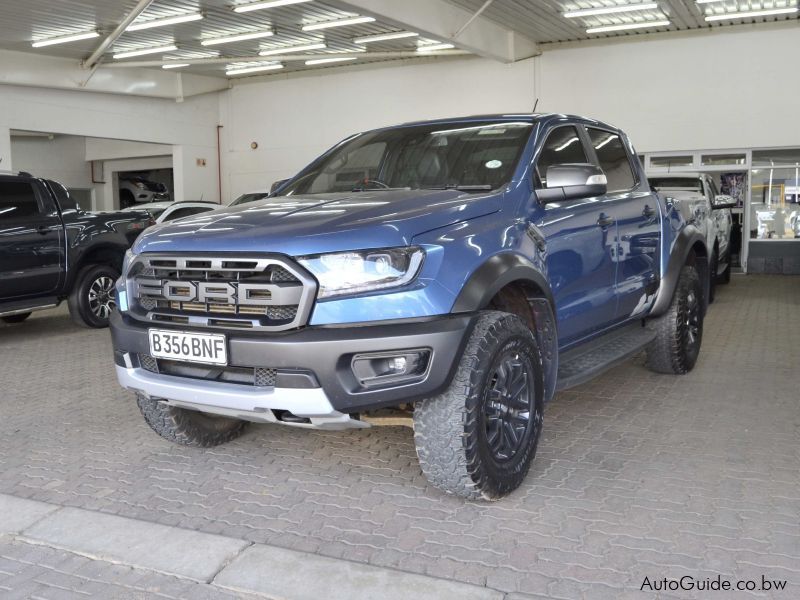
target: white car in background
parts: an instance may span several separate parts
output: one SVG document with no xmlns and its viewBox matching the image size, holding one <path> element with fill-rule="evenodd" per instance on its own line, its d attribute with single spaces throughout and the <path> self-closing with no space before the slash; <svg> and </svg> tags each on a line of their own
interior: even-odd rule
<svg viewBox="0 0 800 600">
<path fill-rule="evenodd" d="M 191 201 L 183 202 L 155 202 L 136 205 L 133 210 L 147 210 L 155 220 L 157 224 L 211 211 L 217 209 L 221 208 L 221 205 L 213 202 Z"/>
<path fill-rule="evenodd" d="M 715 284 L 719 281 L 727 284 L 730 280 L 730 242 L 732 222 L 731 209 L 737 205 L 731 196 L 719 194 L 716 184 L 712 176 L 704 173 L 690 172 L 655 174 L 647 176 L 652 189 L 662 195 L 676 200 L 685 219 L 692 220 L 701 213 L 711 218 L 705 219 L 708 224 L 705 234 L 707 247 L 714 252 L 710 260 L 710 284 L 709 301 L 713 301 Z"/>
<path fill-rule="evenodd" d="M 256 191 L 243 194 L 231 202 L 228 206 L 236 206 L 267 198 L 269 196 L 269 192 L 265 191 Z"/>
</svg>

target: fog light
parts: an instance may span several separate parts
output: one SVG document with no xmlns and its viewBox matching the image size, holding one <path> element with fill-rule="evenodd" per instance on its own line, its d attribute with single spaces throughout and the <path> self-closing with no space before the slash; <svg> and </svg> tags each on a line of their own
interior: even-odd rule
<svg viewBox="0 0 800 600">
<path fill-rule="evenodd" d="M 394 384 L 407 383 L 424 379 L 427 373 L 430 354 L 430 349 L 412 349 L 379 353 L 359 354 L 353 357 L 351 367 L 356 378 L 363 387 L 373 387 Z"/>
</svg>

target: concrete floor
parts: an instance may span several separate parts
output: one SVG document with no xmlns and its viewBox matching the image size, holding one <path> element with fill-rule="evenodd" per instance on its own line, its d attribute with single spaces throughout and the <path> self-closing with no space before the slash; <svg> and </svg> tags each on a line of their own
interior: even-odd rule
<svg viewBox="0 0 800 600">
<path fill-rule="evenodd" d="M 785 592 L 749 592 L 738 597 L 799 598 L 800 590 L 800 398 L 797 381 L 800 337 L 800 279 L 778 276 L 735 276 L 731 285 L 721 287 L 706 320 L 702 352 L 694 372 L 681 377 L 655 375 L 644 368 L 642 356 L 581 387 L 559 394 L 546 410 L 543 439 L 531 473 L 520 490 L 496 504 L 470 503 L 443 495 L 426 483 L 417 465 L 410 429 L 396 427 L 350 432 L 312 432 L 267 425 L 250 427 L 247 434 L 229 445 L 207 450 L 178 447 L 161 439 L 145 425 L 130 394 L 118 388 L 113 376 L 109 332 L 77 329 L 62 310 L 39 313 L 22 325 L 0 326 L 0 493 L 117 515 L 482 586 L 505 593 L 557 598 L 689 598 L 706 596 L 708 591 L 640 592 L 643 582 L 688 576 L 744 580 L 788 580 Z M 10 586 L 0 563 L 0 588 Z"/>
</svg>

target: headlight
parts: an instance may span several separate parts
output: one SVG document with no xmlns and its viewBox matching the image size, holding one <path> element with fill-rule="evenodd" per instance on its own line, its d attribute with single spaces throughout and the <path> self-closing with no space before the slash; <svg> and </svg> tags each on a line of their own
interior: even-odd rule
<svg viewBox="0 0 800 600">
<path fill-rule="evenodd" d="M 125 253 L 123 262 L 121 276 L 123 279 L 126 275 L 130 265 L 131 261 L 135 258 L 136 254 L 129 248 Z"/>
<path fill-rule="evenodd" d="M 145 184 L 141 182 L 135 182 L 134 184 L 138 189 L 143 190 L 146 188 Z"/>
<path fill-rule="evenodd" d="M 424 250 L 418 247 L 386 249 L 316 255 L 297 258 L 298 262 L 315 275 L 320 285 L 318 297 L 325 298 L 371 291 L 402 286 L 410 282 L 417 276 L 425 255 Z"/>
</svg>

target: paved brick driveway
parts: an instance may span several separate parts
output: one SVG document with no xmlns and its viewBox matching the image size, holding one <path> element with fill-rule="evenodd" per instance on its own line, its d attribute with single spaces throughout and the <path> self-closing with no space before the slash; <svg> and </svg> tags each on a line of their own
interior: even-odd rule
<svg viewBox="0 0 800 600">
<path fill-rule="evenodd" d="M 658 376 L 644 369 L 641 357 L 588 384 L 558 395 L 546 411 L 544 436 L 532 471 L 522 489 L 497 504 L 469 503 L 443 495 L 425 482 L 417 466 L 410 429 L 382 428 L 352 432 L 311 432 L 267 425 L 253 427 L 236 442 L 211 450 L 184 449 L 165 442 L 146 427 L 130 395 L 116 387 L 108 332 L 76 329 L 62 310 L 40 313 L 21 325 L 0 327 L 0 492 L 235 537 L 268 544 L 488 586 L 501 591 L 562 598 L 617 598 L 694 597 L 689 591 L 667 595 L 638 592 L 642 580 L 682 576 L 788 580 L 789 588 L 775 598 L 800 598 L 800 317 L 800 278 L 747 275 L 720 289 L 708 316 L 700 362 L 692 373 L 685 377 Z M 761 592 L 740 597 L 765 597 Z"/>
</svg>

